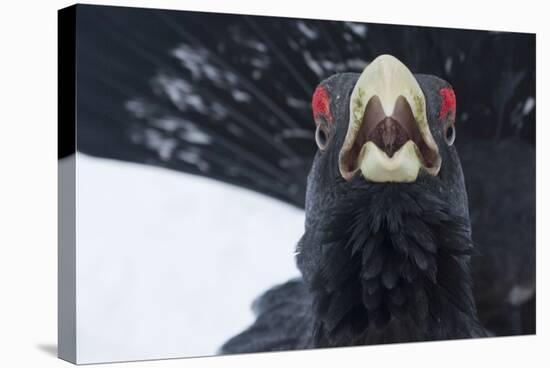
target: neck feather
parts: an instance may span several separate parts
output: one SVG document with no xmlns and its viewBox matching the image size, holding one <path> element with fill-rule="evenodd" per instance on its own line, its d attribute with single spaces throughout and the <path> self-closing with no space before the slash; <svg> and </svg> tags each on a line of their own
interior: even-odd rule
<svg viewBox="0 0 550 368">
<path fill-rule="evenodd" d="M 298 262 L 313 295 L 315 319 L 315 346 L 340 346 L 471 337 L 484 335 L 477 320 L 471 289 L 469 262 L 472 246 L 468 219 L 454 215 L 444 200 L 411 186 L 409 190 L 386 185 L 367 196 L 367 203 L 353 199 L 335 209 L 321 221 L 307 230 L 301 242 Z M 306 261 L 309 252 L 315 252 L 315 256 Z"/>
</svg>

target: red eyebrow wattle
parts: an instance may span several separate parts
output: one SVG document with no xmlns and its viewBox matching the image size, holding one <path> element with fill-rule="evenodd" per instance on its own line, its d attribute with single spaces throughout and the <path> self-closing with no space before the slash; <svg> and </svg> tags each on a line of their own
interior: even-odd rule
<svg viewBox="0 0 550 368">
<path fill-rule="evenodd" d="M 314 120 L 320 116 L 322 116 L 331 123 L 333 118 L 330 109 L 330 102 L 329 95 L 325 87 L 321 86 L 318 86 L 315 91 L 313 95 L 312 102 L 312 108 Z"/>
<path fill-rule="evenodd" d="M 439 92 L 442 98 L 441 109 L 440 107 L 439 118 L 441 119 L 445 118 L 449 113 L 454 117 L 456 113 L 456 99 L 454 91 L 451 87 L 444 87 Z"/>
</svg>

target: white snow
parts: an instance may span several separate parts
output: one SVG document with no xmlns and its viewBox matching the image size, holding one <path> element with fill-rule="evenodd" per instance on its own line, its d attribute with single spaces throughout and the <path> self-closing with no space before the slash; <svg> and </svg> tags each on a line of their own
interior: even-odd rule
<svg viewBox="0 0 550 368">
<path fill-rule="evenodd" d="M 452 69 L 453 64 L 453 60 L 451 56 L 447 57 L 445 62 L 445 66 L 444 66 L 446 74 L 450 74 Z"/>
<path fill-rule="evenodd" d="M 176 156 L 181 160 L 194 165 L 202 172 L 207 172 L 210 168 L 210 164 L 206 161 L 202 159 L 198 150 L 193 147 L 184 150 L 180 150 Z"/>
<path fill-rule="evenodd" d="M 166 137 L 158 131 L 151 129 L 145 129 L 143 139 L 146 146 L 156 151 L 160 158 L 165 161 L 169 160 L 171 157 L 173 152 L 177 145 L 177 142 L 174 138 Z"/>
<path fill-rule="evenodd" d="M 208 355 L 214 354 L 223 342 L 243 329 L 253 321 L 250 305 L 252 300 L 268 288 L 298 275 L 293 256 L 294 249 L 303 229 L 303 211 L 253 192 L 207 179 L 153 167 L 95 158 L 77 154 L 77 359 L 83 363 Z"/>
<path fill-rule="evenodd" d="M 165 116 L 160 118 L 153 118 L 149 119 L 149 123 L 153 126 L 161 129 L 167 132 L 172 133 L 180 129 L 179 137 L 188 142 L 203 145 L 211 144 L 212 138 L 208 134 L 204 132 L 195 124 L 188 120 L 172 116 Z"/>
<path fill-rule="evenodd" d="M 176 48 L 172 52 L 173 56 L 180 60 L 182 66 L 190 71 L 194 80 L 202 79 L 204 72 L 204 66 L 210 65 L 207 63 L 208 55 L 208 50 L 202 47 L 194 47 L 186 44 L 182 44 Z"/>
<path fill-rule="evenodd" d="M 239 102 L 250 102 L 252 98 L 251 98 L 250 94 L 244 91 L 237 89 L 233 89 L 231 92 L 232 95 L 235 100 Z"/>
<path fill-rule="evenodd" d="M 535 105 L 535 99 L 532 97 L 530 96 L 526 99 L 523 110 L 523 115 L 527 115 L 531 112 Z"/>
<path fill-rule="evenodd" d="M 363 38 L 366 36 L 368 29 L 367 25 L 358 23 L 348 22 L 344 22 L 345 26 L 357 35 Z"/>
<path fill-rule="evenodd" d="M 318 38 L 318 34 L 317 31 L 311 28 L 302 21 L 298 21 L 296 24 L 298 28 L 301 32 L 303 34 L 309 39 L 313 40 Z"/>
</svg>

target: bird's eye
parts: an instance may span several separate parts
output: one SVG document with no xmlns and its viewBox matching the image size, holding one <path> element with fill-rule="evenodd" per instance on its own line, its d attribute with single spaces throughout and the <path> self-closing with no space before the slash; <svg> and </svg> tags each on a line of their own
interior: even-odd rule
<svg viewBox="0 0 550 368">
<path fill-rule="evenodd" d="M 445 134 L 445 140 L 447 144 L 447 145 L 451 146 L 454 142 L 456 137 L 456 130 L 454 124 L 450 124 L 446 129 Z"/>
<path fill-rule="evenodd" d="M 328 91 L 325 86 L 319 85 L 314 92 L 312 99 L 312 107 L 313 117 L 316 124 L 315 140 L 318 146 L 321 151 L 325 150 L 330 140 L 330 131 L 333 121 L 333 117 L 330 108 L 330 99 Z"/>
<path fill-rule="evenodd" d="M 329 135 L 327 129 L 328 128 L 325 128 L 323 124 L 318 124 L 316 130 L 315 135 L 315 139 L 318 146 L 320 150 L 324 151 L 329 142 Z"/>
</svg>

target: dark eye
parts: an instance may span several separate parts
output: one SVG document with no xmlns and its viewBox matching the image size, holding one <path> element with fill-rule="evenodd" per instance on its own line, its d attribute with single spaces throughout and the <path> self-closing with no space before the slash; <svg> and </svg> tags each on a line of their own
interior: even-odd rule
<svg viewBox="0 0 550 368">
<path fill-rule="evenodd" d="M 315 135 L 315 139 L 318 146 L 320 150 L 324 150 L 327 147 L 329 139 L 329 135 L 327 131 L 327 127 L 326 129 L 323 124 L 318 124 L 316 130 Z"/>
<path fill-rule="evenodd" d="M 454 142 L 456 137 L 456 132 L 454 124 L 450 124 L 446 129 L 445 134 L 445 138 L 446 142 L 449 146 L 453 145 Z"/>
</svg>

